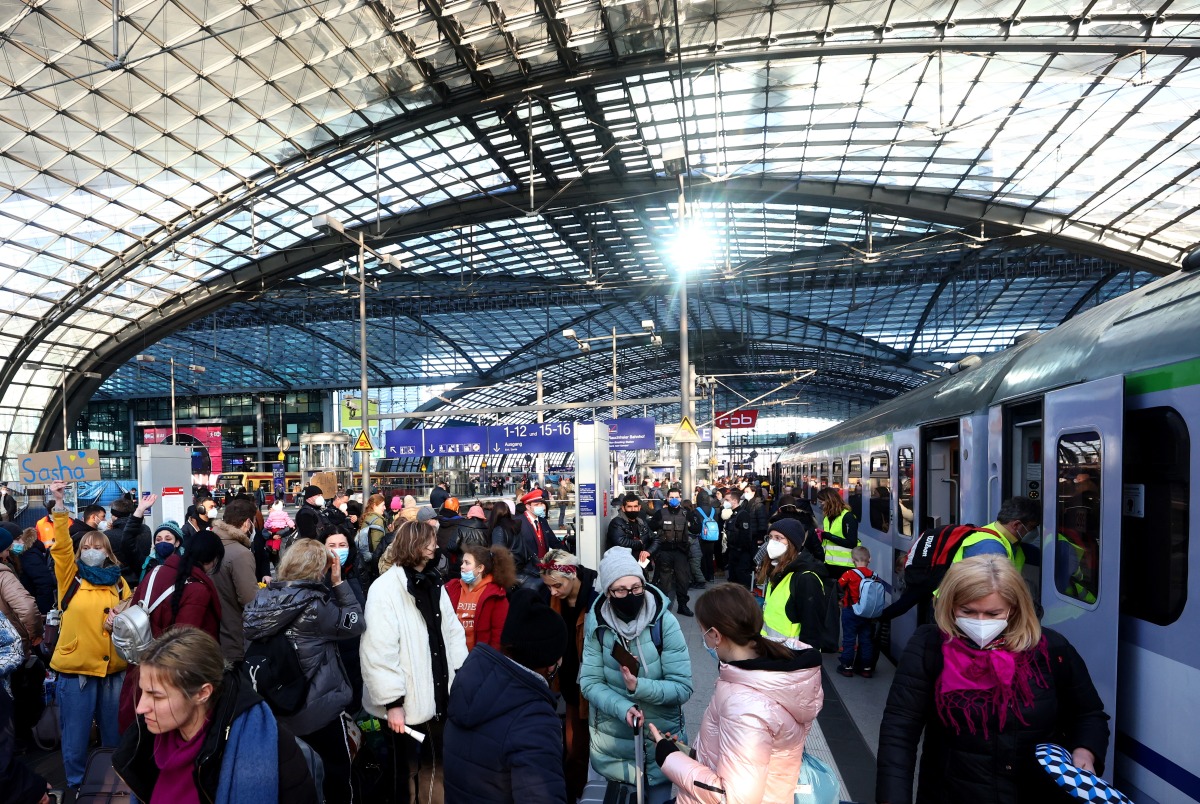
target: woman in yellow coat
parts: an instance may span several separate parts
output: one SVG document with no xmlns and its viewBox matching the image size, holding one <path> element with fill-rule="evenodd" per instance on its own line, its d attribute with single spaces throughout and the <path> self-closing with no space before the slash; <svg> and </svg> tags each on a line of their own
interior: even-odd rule
<svg viewBox="0 0 1200 804">
<path fill-rule="evenodd" d="M 55 502 L 52 513 L 55 529 L 55 540 L 51 552 L 54 566 L 61 617 L 58 640 L 51 661 L 51 668 L 58 673 L 56 692 L 62 735 L 62 755 L 68 786 L 75 788 L 82 783 L 92 721 L 98 723 L 102 746 L 115 747 L 119 742 L 118 723 L 119 695 L 127 663 L 117 655 L 108 626 L 111 613 L 120 601 L 128 598 L 132 592 L 121 576 L 121 567 L 106 536 L 100 531 L 85 532 L 75 550 L 69 531 L 70 517 L 63 503 L 64 484 L 60 482 L 50 486 Z"/>
</svg>

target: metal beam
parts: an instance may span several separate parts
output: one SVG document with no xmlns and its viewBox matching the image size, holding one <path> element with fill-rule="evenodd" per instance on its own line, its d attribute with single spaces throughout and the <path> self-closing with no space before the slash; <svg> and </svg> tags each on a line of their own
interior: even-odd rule
<svg viewBox="0 0 1200 804">
<path fill-rule="evenodd" d="M 612 406 L 612 400 L 602 400 L 599 404 L 592 402 L 574 402 L 551 404 L 472 408 L 440 408 L 436 410 L 421 410 L 398 413 L 368 415 L 368 421 L 394 420 L 408 418 L 432 418 L 458 416 L 491 415 L 518 412 L 529 412 L 586 409 Z M 655 397 L 624 400 L 618 400 L 618 406 L 643 406 L 679 403 L 679 396 L 673 397 Z"/>
</svg>

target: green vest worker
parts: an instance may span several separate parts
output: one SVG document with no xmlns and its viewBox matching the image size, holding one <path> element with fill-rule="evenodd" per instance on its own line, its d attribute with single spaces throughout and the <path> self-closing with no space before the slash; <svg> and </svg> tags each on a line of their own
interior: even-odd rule
<svg viewBox="0 0 1200 804">
<path fill-rule="evenodd" d="M 978 555 L 991 554 L 1002 554 L 1009 558 L 1019 571 L 1024 567 L 1025 555 L 1020 541 L 1039 526 L 1041 519 L 1040 504 L 1027 497 L 1019 496 L 1008 499 L 1002 503 L 995 521 L 967 537 L 954 555 L 952 563 Z"/>
<path fill-rule="evenodd" d="M 763 635 L 774 639 L 797 638 L 811 645 L 816 645 L 821 631 L 825 605 L 825 587 L 819 574 L 820 564 L 803 547 L 806 534 L 803 524 L 793 519 L 782 519 L 771 525 L 766 545 L 768 554 L 760 566 L 756 580 L 765 596 L 763 615 L 764 619 Z"/>
<path fill-rule="evenodd" d="M 828 578 L 839 579 L 843 573 L 855 566 L 851 555 L 853 548 L 858 546 L 858 522 L 836 488 L 825 488 L 818 493 L 817 498 L 823 513 L 823 545 L 825 553 L 824 560 L 827 566 Z"/>
</svg>

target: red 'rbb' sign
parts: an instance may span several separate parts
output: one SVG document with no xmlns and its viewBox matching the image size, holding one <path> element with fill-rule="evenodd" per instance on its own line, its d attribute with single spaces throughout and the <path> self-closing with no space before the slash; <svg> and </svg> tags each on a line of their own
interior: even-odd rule
<svg viewBox="0 0 1200 804">
<path fill-rule="evenodd" d="M 744 409 L 731 413 L 719 412 L 714 421 L 715 426 L 721 429 L 747 429 L 755 427 L 757 420 L 759 411 L 756 409 Z"/>
</svg>

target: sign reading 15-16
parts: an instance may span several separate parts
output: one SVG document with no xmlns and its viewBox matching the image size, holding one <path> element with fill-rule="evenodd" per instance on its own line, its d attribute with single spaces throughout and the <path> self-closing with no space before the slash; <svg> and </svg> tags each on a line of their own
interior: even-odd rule
<svg viewBox="0 0 1200 804">
<path fill-rule="evenodd" d="M 547 422 L 539 423 L 492 426 L 488 428 L 489 442 L 489 453 L 493 455 L 558 452 L 573 452 L 573 422 Z"/>
<path fill-rule="evenodd" d="M 18 455 L 19 481 L 24 484 L 50 483 L 56 481 L 70 482 L 100 480 L 101 474 L 97 450 L 69 450 Z"/>
</svg>

